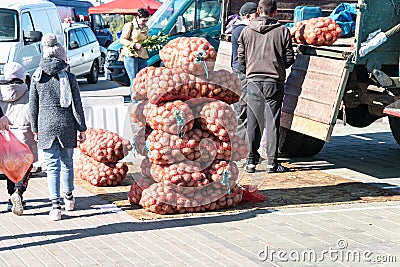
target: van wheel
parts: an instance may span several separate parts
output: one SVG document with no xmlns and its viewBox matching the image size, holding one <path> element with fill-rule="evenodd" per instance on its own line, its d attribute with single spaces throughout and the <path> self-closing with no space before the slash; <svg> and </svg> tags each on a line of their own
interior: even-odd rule
<svg viewBox="0 0 400 267">
<path fill-rule="evenodd" d="M 88 76 L 87 77 L 87 82 L 90 84 L 96 84 L 98 82 L 99 72 L 99 66 L 97 62 L 98 61 L 94 61 L 92 65 L 91 70 Z"/>
<path fill-rule="evenodd" d="M 400 144 L 400 118 L 398 117 L 389 117 L 389 122 L 392 133 L 393 136 L 398 144 Z"/>
<path fill-rule="evenodd" d="M 280 129 L 279 152 L 279 156 L 284 157 L 309 157 L 318 154 L 322 149 L 325 143 L 325 141 L 293 131 L 282 127 Z"/>
</svg>

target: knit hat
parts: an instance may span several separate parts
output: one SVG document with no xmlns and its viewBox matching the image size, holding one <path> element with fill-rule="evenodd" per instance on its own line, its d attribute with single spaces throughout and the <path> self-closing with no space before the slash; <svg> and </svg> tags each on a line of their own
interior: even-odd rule
<svg viewBox="0 0 400 267">
<path fill-rule="evenodd" d="M 244 16 L 248 14 L 250 14 L 257 13 L 257 9 L 258 5 L 256 3 L 252 2 L 246 2 L 246 3 L 242 5 L 239 12 L 240 16 Z"/>
<path fill-rule="evenodd" d="M 64 61 L 66 61 L 66 52 L 62 45 L 58 42 L 56 36 L 52 33 L 46 33 L 42 38 L 41 42 L 43 46 L 43 57 L 55 57 L 60 59 Z"/>
<path fill-rule="evenodd" d="M 21 80 L 25 82 L 26 76 L 27 75 L 25 70 L 22 65 L 16 62 L 9 62 L 4 65 L 4 75 L 5 79 L 11 81 L 11 80 L 16 78 Z"/>
</svg>

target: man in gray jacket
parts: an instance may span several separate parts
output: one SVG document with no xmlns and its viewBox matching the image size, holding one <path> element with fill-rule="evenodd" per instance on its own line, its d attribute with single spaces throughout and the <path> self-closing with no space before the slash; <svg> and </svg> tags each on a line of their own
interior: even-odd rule
<svg viewBox="0 0 400 267">
<path fill-rule="evenodd" d="M 248 120 L 247 127 L 250 149 L 245 170 L 251 173 L 255 172 L 260 156 L 257 151 L 259 147 L 262 134 L 261 129 L 264 129 L 264 120 L 267 125 L 267 145 L 266 149 L 268 158 L 267 172 L 281 172 L 286 170 L 282 165 L 278 164 L 278 150 L 279 138 L 280 116 L 284 93 L 284 82 L 286 78 L 286 68 L 288 68 L 294 63 L 294 53 L 289 29 L 273 18 L 277 11 L 277 4 L 275 0 L 260 0 L 257 10 L 260 16 L 251 22 L 248 27 L 244 28 L 239 38 L 238 57 L 239 63 L 246 66 L 246 77 L 248 80 L 248 99 L 247 114 Z"/>
</svg>

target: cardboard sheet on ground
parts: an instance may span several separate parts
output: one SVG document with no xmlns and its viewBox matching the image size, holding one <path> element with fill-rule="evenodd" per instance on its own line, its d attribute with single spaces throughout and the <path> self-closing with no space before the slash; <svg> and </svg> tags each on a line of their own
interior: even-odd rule
<svg viewBox="0 0 400 267">
<path fill-rule="evenodd" d="M 252 179 L 254 179 L 253 175 L 263 180 L 259 188 L 259 193 L 266 195 L 268 197 L 267 201 L 260 203 L 243 203 L 236 207 L 228 210 L 222 210 L 210 212 L 169 215 L 160 215 L 148 212 L 139 206 L 131 206 L 128 200 L 127 195 L 134 178 L 140 171 L 139 166 L 129 165 L 129 172 L 127 177 L 120 186 L 110 187 L 97 187 L 93 186 L 86 181 L 75 178 L 75 183 L 107 201 L 114 204 L 136 219 L 145 220 L 179 218 L 195 216 L 211 216 L 216 215 L 241 213 L 253 210 L 277 210 L 286 208 L 297 207 L 329 205 L 360 202 L 378 202 L 400 200 L 400 194 L 389 190 L 385 190 L 373 185 L 357 182 L 317 170 L 302 168 L 295 165 L 291 165 L 291 171 L 286 173 L 267 174 L 263 172 L 260 164 L 260 170 L 251 175 L 243 172 L 241 167 L 239 184 L 249 184 Z"/>
</svg>

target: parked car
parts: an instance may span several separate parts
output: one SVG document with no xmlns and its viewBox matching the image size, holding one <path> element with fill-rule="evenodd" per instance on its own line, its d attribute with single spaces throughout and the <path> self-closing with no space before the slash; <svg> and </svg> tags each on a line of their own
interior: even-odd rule
<svg viewBox="0 0 400 267">
<path fill-rule="evenodd" d="M 217 51 L 220 42 L 221 20 L 221 10 L 222 2 L 213 0 L 165 0 L 163 4 L 150 18 L 147 24 L 150 36 L 155 35 L 162 31 L 170 36 L 169 40 L 180 37 L 205 37 L 214 47 Z M 107 54 L 105 68 L 105 75 L 108 80 L 115 81 L 123 85 L 130 85 L 129 80 L 124 67 L 123 62 L 119 61 L 119 54 L 122 47 L 118 39 L 111 44 L 107 49 Z M 159 66 L 162 64 L 159 56 L 158 51 L 153 51 L 149 54 L 149 58 L 147 61 L 150 66 Z M 198 20 L 195 19 L 195 13 L 198 18 Z"/>
<path fill-rule="evenodd" d="M 67 60 L 70 67 L 70 71 L 77 76 L 82 76 L 87 78 L 87 82 L 91 84 L 97 83 L 99 75 L 100 69 L 104 64 L 104 60 L 105 54 L 102 55 L 100 46 L 93 31 L 87 25 L 76 23 L 63 23 L 63 25 L 66 43 L 65 47 L 66 47 Z"/>
<path fill-rule="evenodd" d="M 119 56 L 122 45 L 120 46 L 118 45 L 119 41 L 119 39 L 115 42 L 113 43 L 108 47 L 113 46 L 119 46 L 118 50 L 112 49 L 107 49 L 107 54 L 105 64 L 105 75 L 107 80 L 114 81 L 124 86 L 128 86 L 130 85 L 130 81 L 124 66 L 123 62 L 119 60 Z"/>
</svg>

